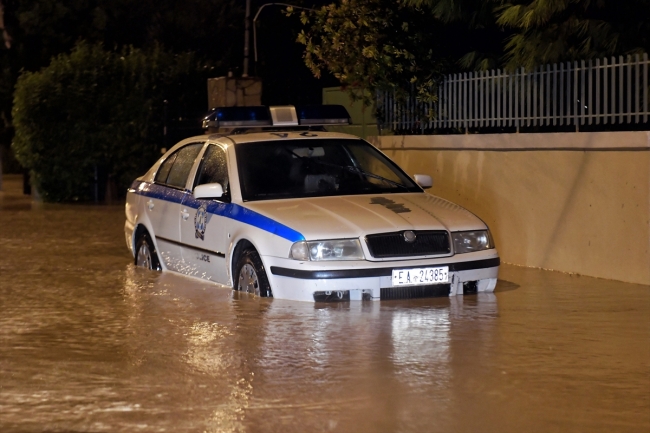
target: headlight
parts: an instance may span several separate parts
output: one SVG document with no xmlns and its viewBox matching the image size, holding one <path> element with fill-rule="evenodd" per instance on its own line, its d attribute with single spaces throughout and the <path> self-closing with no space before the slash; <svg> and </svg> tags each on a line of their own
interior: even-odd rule
<svg viewBox="0 0 650 433">
<path fill-rule="evenodd" d="M 357 239 L 339 239 L 337 240 L 311 241 L 300 241 L 293 244 L 290 251 L 290 258 L 297 260 L 306 261 L 337 260 L 362 260 L 364 257 L 359 240 Z"/>
<path fill-rule="evenodd" d="M 455 253 L 458 254 L 479 251 L 494 248 L 494 246 L 488 229 L 482 231 L 476 231 L 458 232 L 452 233 Z"/>
</svg>

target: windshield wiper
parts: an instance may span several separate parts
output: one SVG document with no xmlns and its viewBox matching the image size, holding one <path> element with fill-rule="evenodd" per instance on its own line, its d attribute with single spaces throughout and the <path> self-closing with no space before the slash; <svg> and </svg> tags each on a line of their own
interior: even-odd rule
<svg viewBox="0 0 650 433">
<path fill-rule="evenodd" d="M 400 183 L 376 174 L 367 172 L 357 167 L 353 166 L 341 166 L 341 168 L 344 168 L 351 172 L 355 172 L 368 177 L 383 181 L 394 186 L 400 187 L 409 190 L 410 188 Z"/>
<path fill-rule="evenodd" d="M 296 154 L 296 153 L 289 149 L 285 149 L 290 153 L 297 158 L 305 160 L 316 163 L 321 165 L 345 170 L 351 172 L 357 173 L 368 177 L 383 181 L 391 185 L 402 188 L 408 191 L 410 190 L 410 188 L 398 182 L 389 179 L 377 174 L 367 172 L 355 166 L 345 166 L 341 165 L 318 160 Z"/>
</svg>

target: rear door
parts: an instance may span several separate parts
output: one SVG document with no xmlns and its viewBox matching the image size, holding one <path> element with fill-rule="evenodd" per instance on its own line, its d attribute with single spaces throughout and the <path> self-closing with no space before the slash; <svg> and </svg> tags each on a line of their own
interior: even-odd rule
<svg viewBox="0 0 650 433">
<path fill-rule="evenodd" d="M 186 194 L 181 209 L 182 218 L 180 223 L 182 248 L 182 254 L 186 266 L 183 271 L 186 274 L 228 285 L 228 270 L 226 256 L 229 246 L 227 225 L 234 223 L 231 219 L 224 217 L 230 210 L 230 188 L 226 153 L 224 148 L 216 144 L 209 144 L 206 149 L 196 174 L 192 189 L 199 185 L 211 183 L 220 183 L 224 191 L 224 195 L 219 199 L 211 200 L 195 199 L 191 193 Z"/>
<path fill-rule="evenodd" d="M 149 197 L 146 198 L 145 205 L 154 233 L 152 234 L 156 240 L 159 255 L 167 269 L 178 271 L 182 269 L 182 259 L 180 230 L 181 204 L 187 192 L 186 186 L 190 172 L 204 143 L 192 143 L 180 148 L 168 157 L 161 165 L 154 179 L 154 184 L 151 188 Z"/>
</svg>

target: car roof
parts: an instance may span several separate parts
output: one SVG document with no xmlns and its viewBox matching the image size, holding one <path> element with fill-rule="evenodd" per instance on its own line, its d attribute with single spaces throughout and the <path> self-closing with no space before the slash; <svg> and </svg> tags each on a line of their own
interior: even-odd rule
<svg viewBox="0 0 650 433">
<path fill-rule="evenodd" d="M 165 152 L 165 157 L 182 147 L 188 144 L 200 142 L 209 142 L 222 144 L 228 146 L 246 143 L 257 142 L 292 140 L 314 140 L 330 138 L 353 140 L 361 140 L 360 137 L 344 133 L 321 131 L 309 131 L 285 129 L 285 130 L 250 132 L 238 134 L 215 133 L 189 137 L 176 143 Z M 151 167 L 150 171 L 155 170 L 163 158 Z"/>
<path fill-rule="evenodd" d="M 320 131 L 288 130 L 280 130 L 269 132 L 264 131 L 256 132 L 251 132 L 243 134 L 220 135 L 220 137 L 226 137 L 236 144 L 267 141 L 288 140 L 318 139 L 329 138 L 333 138 L 359 140 L 360 138 L 356 136 L 344 133 Z M 212 141 L 212 135 L 208 138 Z"/>
<path fill-rule="evenodd" d="M 223 143 L 229 145 L 256 142 L 283 140 L 296 140 L 333 138 L 355 140 L 360 140 L 361 138 L 354 135 L 336 132 L 293 130 L 288 129 L 284 130 L 250 132 L 239 134 L 215 133 L 189 137 L 175 144 L 170 150 L 174 150 L 179 147 L 186 144 L 206 141 Z"/>
</svg>

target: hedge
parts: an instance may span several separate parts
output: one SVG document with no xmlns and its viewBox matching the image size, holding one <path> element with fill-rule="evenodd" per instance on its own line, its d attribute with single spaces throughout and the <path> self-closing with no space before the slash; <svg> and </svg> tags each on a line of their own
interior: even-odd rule
<svg viewBox="0 0 650 433">
<path fill-rule="evenodd" d="M 26 72 L 19 77 L 14 95 L 13 117 L 15 128 L 15 135 L 12 147 L 19 162 L 31 171 L 33 182 L 45 201 L 80 201 L 92 199 L 96 174 L 109 179 L 121 189 L 125 189 L 133 179 L 144 172 L 159 155 L 162 142 L 164 100 L 171 98 L 182 99 L 184 85 L 201 85 L 204 92 L 208 70 L 198 62 L 192 54 L 173 55 L 157 48 L 149 52 L 131 48 L 118 52 L 105 50 L 99 45 L 93 45 L 81 42 L 70 54 L 60 55 L 53 59 L 49 66 L 37 72 Z"/>
</svg>

